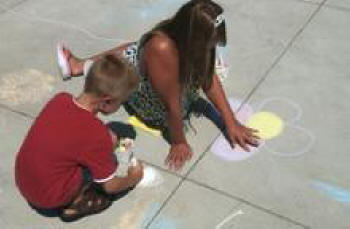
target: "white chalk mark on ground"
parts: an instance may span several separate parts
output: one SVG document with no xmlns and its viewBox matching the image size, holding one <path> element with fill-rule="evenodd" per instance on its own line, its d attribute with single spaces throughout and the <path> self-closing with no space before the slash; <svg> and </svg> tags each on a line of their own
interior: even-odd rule
<svg viewBox="0 0 350 229">
<path fill-rule="evenodd" d="M 150 198 L 146 196 L 144 196 L 136 202 L 135 202 L 133 206 L 126 211 L 118 218 L 118 222 L 117 225 L 111 226 L 110 229 L 137 229 L 144 228 L 143 224 L 146 217 L 148 220 L 149 210 L 148 210 L 151 206 L 151 210 L 153 210 L 153 205 L 158 206 L 157 210 L 159 208 L 160 204 L 156 203 L 153 203 L 154 201 L 153 197 Z M 152 213 L 152 217 L 154 213 Z"/>
<path fill-rule="evenodd" d="M 154 187 L 158 186 L 163 183 L 164 180 L 161 174 L 155 169 L 151 167 L 147 166 L 144 169 L 144 174 L 143 178 L 139 184 L 138 183 L 137 187 L 145 188 L 150 187 Z"/>
<path fill-rule="evenodd" d="M 276 155 L 289 157 L 295 156 L 299 156 L 309 151 L 315 143 L 316 137 L 313 132 L 307 129 L 297 125 L 296 122 L 300 120 L 303 114 L 303 111 L 300 105 L 296 103 L 290 99 L 286 98 L 280 98 L 274 97 L 266 99 L 258 106 L 257 110 L 259 111 L 265 109 L 268 105 L 280 102 L 282 104 L 288 104 L 289 107 L 293 107 L 295 111 L 295 115 L 288 120 L 284 120 L 285 122 L 285 131 L 289 129 L 289 130 L 293 129 L 297 131 L 295 133 L 301 136 L 305 137 L 306 144 L 300 145 L 299 149 L 295 150 L 295 149 L 290 153 L 287 149 L 279 150 L 275 150 L 273 146 L 270 141 L 266 141 L 266 144 L 263 145 L 263 148 L 269 152 Z"/>
<path fill-rule="evenodd" d="M 235 212 L 227 217 L 216 226 L 215 229 L 219 229 L 221 228 L 228 222 L 237 216 L 245 214 L 244 213 L 241 209 L 239 210 L 236 212 Z"/>
<path fill-rule="evenodd" d="M 289 120 L 284 119 L 285 122 L 288 123 L 293 123 L 297 121 L 302 117 L 303 113 L 303 111 L 299 104 L 296 103 L 290 99 L 286 98 L 282 98 L 272 97 L 273 98 L 268 98 L 262 101 L 256 109 L 258 111 L 264 110 L 265 107 L 265 111 L 268 104 L 278 103 L 279 102 L 282 104 L 288 104 L 289 107 L 293 107 L 293 108 L 295 111 L 295 115 Z"/>
<path fill-rule="evenodd" d="M 139 229 L 141 224 L 142 220 L 146 213 L 145 213 L 147 208 L 150 203 L 150 201 L 140 201 L 142 202 L 136 204 L 130 211 L 128 211 L 121 216 L 117 227 L 113 227 L 110 229 L 117 229 L 121 228 L 126 229 Z"/>
<path fill-rule="evenodd" d="M 293 129 L 297 131 L 298 135 L 306 137 L 305 138 L 305 144 L 298 144 L 298 149 L 293 149 L 295 150 L 290 151 L 287 149 L 282 149 L 276 150 L 271 142 L 267 141 L 266 142 L 262 147 L 269 152 L 276 155 L 286 157 L 292 157 L 299 156 L 303 154 L 308 152 L 311 149 L 315 142 L 316 138 L 314 134 L 309 130 L 294 124 L 286 124 L 286 129 Z M 292 137 L 294 136 L 289 136 Z"/>
<path fill-rule="evenodd" d="M 36 21 L 40 22 L 68 28 L 74 30 L 78 31 L 93 39 L 98 40 L 112 42 L 119 42 L 121 43 L 126 41 L 124 39 L 116 38 L 108 38 L 101 36 L 97 35 L 90 31 L 73 24 L 61 21 L 52 20 L 44 18 L 39 17 L 32 14 L 28 14 L 15 11 L 9 8 L 2 4 L 0 4 L 0 9 L 2 9 L 9 13 L 16 15 L 17 17 L 21 17 L 25 19 L 26 20 Z"/>
<path fill-rule="evenodd" d="M 19 105 L 27 103 L 35 103 L 40 101 L 46 96 L 54 89 L 53 85 L 55 78 L 48 74 L 35 69 L 26 69 L 15 72 L 8 73 L 1 77 L 0 86 L 0 100 L 5 103 L 9 105 Z"/>
</svg>

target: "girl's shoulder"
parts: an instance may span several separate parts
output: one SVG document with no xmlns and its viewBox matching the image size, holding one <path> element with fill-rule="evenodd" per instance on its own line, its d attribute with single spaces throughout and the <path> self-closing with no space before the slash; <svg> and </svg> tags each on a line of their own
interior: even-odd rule
<svg viewBox="0 0 350 229">
<path fill-rule="evenodd" d="M 160 31 L 154 31 L 148 41 L 145 44 L 145 52 L 149 52 L 153 54 L 158 54 L 165 57 L 169 55 L 172 56 L 177 56 L 177 52 L 178 52 L 175 41 L 172 39 L 166 34 Z"/>
<path fill-rule="evenodd" d="M 163 33 L 154 34 L 145 44 L 143 54 L 144 60 L 144 69 L 147 74 L 146 74 L 151 80 L 153 82 L 152 87 L 159 91 L 164 90 L 168 90 L 168 86 L 172 85 L 178 81 L 178 52 L 174 41 L 167 36 Z"/>
</svg>

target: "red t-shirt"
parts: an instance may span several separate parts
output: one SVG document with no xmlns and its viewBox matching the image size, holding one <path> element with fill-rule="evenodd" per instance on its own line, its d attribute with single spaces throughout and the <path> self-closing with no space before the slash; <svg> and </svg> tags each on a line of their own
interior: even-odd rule
<svg viewBox="0 0 350 229">
<path fill-rule="evenodd" d="M 52 208 L 61 206 L 70 202 L 77 193 L 82 184 L 82 168 L 85 167 L 90 171 L 95 182 L 104 182 L 113 177 L 116 169 L 116 161 L 113 152 L 113 143 L 107 126 L 90 112 L 79 107 L 73 102 L 73 98 L 70 94 L 64 93 L 60 93 L 55 96 L 45 107 L 35 121 L 21 147 L 16 159 L 15 175 L 16 179 L 16 183 L 22 194 L 30 203 L 37 207 L 44 208 Z"/>
</svg>

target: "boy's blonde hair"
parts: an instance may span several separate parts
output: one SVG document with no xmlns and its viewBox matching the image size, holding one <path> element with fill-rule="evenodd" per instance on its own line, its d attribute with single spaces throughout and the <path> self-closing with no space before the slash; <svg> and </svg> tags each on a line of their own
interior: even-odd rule
<svg viewBox="0 0 350 229">
<path fill-rule="evenodd" d="M 111 55 L 107 55 L 94 62 L 87 74 L 85 81 L 84 92 L 92 94 L 98 97 L 111 96 L 111 97 L 123 100 L 127 98 L 131 94 L 133 90 L 135 90 L 139 83 L 139 78 L 137 75 L 134 67 L 121 57 Z"/>
</svg>

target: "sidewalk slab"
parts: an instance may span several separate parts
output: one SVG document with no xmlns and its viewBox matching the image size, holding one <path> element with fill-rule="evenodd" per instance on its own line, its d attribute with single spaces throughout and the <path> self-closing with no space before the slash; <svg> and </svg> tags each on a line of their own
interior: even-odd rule
<svg viewBox="0 0 350 229">
<path fill-rule="evenodd" d="M 150 229 L 173 228 L 183 228 L 224 229 L 232 228 L 249 229 L 261 228 L 264 229 L 288 229 L 295 225 L 275 216 L 236 201 L 226 196 L 217 193 L 211 190 L 186 181 L 181 187 L 155 220 L 151 225 Z M 173 225 L 173 227 L 165 227 L 165 225 Z"/>
<path fill-rule="evenodd" d="M 300 1 L 288 0 L 289 1 L 271 0 L 261 0 L 257 1 L 253 0 L 242 1 L 238 0 L 223 2 L 227 20 L 227 34 L 228 42 L 227 46 L 229 71 L 229 75 L 223 84 L 226 90 L 227 95 L 241 98 L 247 95 L 251 89 L 255 86 L 264 74 L 286 47 L 292 38 L 303 26 L 318 6 Z"/>
<path fill-rule="evenodd" d="M 173 228 L 182 228 L 180 229 L 194 228 L 213 229 L 240 204 L 239 202 L 210 190 L 199 186 L 190 182 L 185 181 L 176 193 L 157 217 L 150 227 L 150 229 Z M 166 224 L 169 227 L 165 227 Z"/>
</svg>

